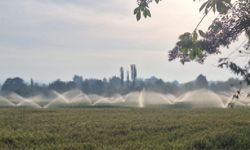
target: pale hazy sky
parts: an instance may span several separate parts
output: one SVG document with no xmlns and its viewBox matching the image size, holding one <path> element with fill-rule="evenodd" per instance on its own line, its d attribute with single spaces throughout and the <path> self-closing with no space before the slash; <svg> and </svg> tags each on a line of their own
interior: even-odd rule
<svg viewBox="0 0 250 150">
<path fill-rule="evenodd" d="M 174 46 L 180 34 L 187 31 L 192 31 L 202 16 L 198 11 L 200 3 L 194 3 L 193 0 L 163 0 L 160 5 L 151 5 L 152 14 L 152 18 L 138 22 L 133 15 L 133 10 L 136 6 L 136 0 L 101 0 L 97 1 L 93 0 L 1 0 L 0 5 L 0 81 L 4 81 L 8 77 L 19 76 L 27 80 L 32 77 L 36 80 L 43 81 L 50 81 L 60 78 L 64 80 L 70 80 L 75 73 L 81 75 L 85 78 L 98 78 L 109 77 L 113 75 L 119 75 L 119 69 L 121 65 L 128 69 L 130 64 L 136 64 L 138 69 L 138 76 L 144 78 L 155 76 L 162 78 L 167 81 L 178 80 L 182 82 L 188 81 L 193 79 L 201 73 L 207 76 L 209 80 L 224 80 L 233 76 L 229 71 L 216 68 L 217 56 L 209 58 L 204 65 L 193 63 L 182 65 L 177 61 L 173 62 L 168 62 L 168 50 Z M 205 26 L 212 20 L 208 18 L 203 24 Z"/>
</svg>

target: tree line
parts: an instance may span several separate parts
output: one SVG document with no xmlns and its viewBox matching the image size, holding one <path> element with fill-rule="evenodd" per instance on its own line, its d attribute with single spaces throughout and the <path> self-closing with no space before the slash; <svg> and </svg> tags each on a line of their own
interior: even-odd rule
<svg viewBox="0 0 250 150">
<path fill-rule="evenodd" d="M 50 96 L 51 91 L 56 91 L 60 93 L 64 93 L 64 92 L 77 89 L 82 91 L 87 94 L 95 94 L 105 96 L 111 96 L 115 94 L 121 94 L 123 95 L 128 93 L 133 92 L 144 90 L 152 91 L 167 94 L 173 94 L 177 95 L 189 91 L 198 89 L 205 88 L 215 91 L 227 91 L 234 87 L 238 88 L 243 85 L 238 84 L 241 82 L 237 79 L 232 78 L 227 81 L 213 82 L 209 82 L 204 75 L 199 75 L 195 80 L 185 83 L 180 83 L 177 81 L 170 82 L 166 82 L 159 78 L 154 77 L 143 79 L 137 77 L 137 70 L 136 65 L 131 65 L 131 70 L 126 72 L 126 80 L 125 77 L 125 72 L 123 67 L 120 68 L 120 76 L 114 76 L 110 78 L 98 79 L 83 79 L 83 76 L 75 75 L 71 81 L 63 81 L 59 79 L 48 84 L 40 84 L 31 79 L 29 83 L 25 82 L 22 78 L 18 77 L 12 78 L 8 78 L 4 83 L 1 88 L 1 93 L 9 93 L 13 92 L 18 94 L 24 97 L 30 97 L 41 94 L 46 96 Z"/>
</svg>

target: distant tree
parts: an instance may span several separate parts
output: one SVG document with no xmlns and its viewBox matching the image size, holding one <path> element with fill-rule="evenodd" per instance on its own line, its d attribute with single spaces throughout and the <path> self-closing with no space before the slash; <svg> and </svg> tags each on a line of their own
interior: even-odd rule
<svg viewBox="0 0 250 150">
<path fill-rule="evenodd" d="M 103 81 L 106 85 L 108 82 L 107 78 L 104 78 Z"/>
<path fill-rule="evenodd" d="M 76 75 L 73 77 L 73 81 L 80 90 L 81 88 L 81 86 L 83 82 L 83 77 L 81 76 Z"/>
<path fill-rule="evenodd" d="M 123 67 L 120 68 L 120 73 L 121 85 L 123 88 L 124 84 L 124 71 Z"/>
<path fill-rule="evenodd" d="M 126 80 L 127 86 L 129 86 L 130 80 L 130 78 L 129 71 L 126 72 L 127 76 Z"/>
<path fill-rule="evenodd" d="M 131 67 L 131 79 L 133 83 L 133 88 L 135 86 L 135 82 L 137 77 L 137 72 L 136 65 L 132 64 Z"/>
<path fill-rule="evenodd" d="M 165 93 L 178 94 L 180 93 L 178 93 L 180 89 L 179 90 L 180 86 L 179 88 L 179 83 L 175 81 L 173 82 L 166 82 L 165 85 L 166 88 Z"/>
<path fill-rule="evenodd" d="M 75 82 L 71 81 L 67 82 L 66 81 L 66 85 L 68 89 L 69 90 L 70 90 L 78 88 L 78 87 Z"/>
<path fill-rule="evenodd" d="M 84 93 L 91 94 L 96 94 L 106 96 L 111 96 L 115 94 L 126 94 L 130 92 L 136 91 L 140 91 L 143 89 L 163 93 L 168 93 L 175 94 L 179 95 L 185 92 L 202 88 L 208 88 L 214 91 L 228 91 L 234 88 L 239 88 L 246 87 L 246 84 L 239 84 L 241 83 L 239 79 L 234 79 L 232 78 L 227 81 L 223 82 L 222 81 L 218 82 L 208 82 L 205 76 L 201 75 L 196 78 L 196 80 L 181 84 L 176 81 L 172 82 L 164 82 L 161 78 L 152 77 L 148 79 L 142 80 L 144 79 L 136 79 L 135 87 L 130 86 L 130 75 L 127 70 L 127 76 L 126 87 L 121 88 L 121 81 L 119 77 L 114 76 L 108 80 L 105 77 L 103 80 L 93 79 L 87 79 L 83 81 L 81 85 L 81 89 Z M 22 96 L 26 97 L 30 97 L 35 96 L 39 94 L 43 94 L 45 96 L 49 97 L 53 97 L 50 90 L 54 90 L 58 92 L 63 93 L 70 90 L 78 88 L 74 81 L 65 82 L 60 80 L 57 80 L 48 85 L 44 84 L 40 85 L 37 83 L 33 83 L 33 86 L 25 84 L 24 80 L 20 78 L 15 78 L 13 79 L 7 79 L 4 83 L 2 87 L 3 94 L 10 92 L 14 92 Z"/>
<path fill-rule="evenodd" d="M 22 96 L 29 96 L 29 89 L 27 84 L 25 84 L 24 80 L 18 77 L 14 78 L 8 78 L 4 83 L 2 87 L 2 91 L 9 92 L 13 92 L 18 94 Z"/>
<path fill-rule="evenodd" d="M 195 87 L 198 88 L 208 88 L 208 82 L 205 76 L 204 75 L 200 75 L 196 78 L 195 83 Z"/>
<path fill-rule="evenodd" d="M 103 93 L 104 89 L 106 83 L 101 80 L 95 79 L 87 79 L 83 81 L 82 86 L 82 90 L 84 93 L 91 94 L 97 94 L 101 95 Z M 120 82 L 119 83 L 120 85 Z"/>
<path fill-rule="evenodd" d="M 84 80 L 81 86 L 81 90 L 85 93 L 89 94 L 90 92 L 89 88 L 90 90 L 89 86 L 90 88 L 90 86 L 88 82 L 88 80 Z"/>
<path fill-rule="evenodd" d="M 31 89 L 33 86 L 34 88 L 34 81 L 31 77 L 30 84 Z"/>
<path fill-rule="evenodd" d="M 50 84 L 49 84 L 48 88 L 51 90 L 58 91 L 56 92 L 63 93 L 70 90 L 77 88 L 76 84 L 73 82 L 66 82 L 62 81 L 59 79 L 55 81 Z"/>
<path fill-rule="evenodd" d="M 138 79 L 137 78 L 137 69 L 135 64 L 134 66 L 134 80 Z"/>
<path fill-rule="evenodd" d="M 95 94 L 99 94 L 99 95 L 103 94 L 104 88 L 104 82 L 103 84 L 102 80 L 97 80 L 95 83 Z"/>
<path fill-rule="evenodd" d="M 224 82 L 222 81 L 212 82 L 209 87 L 210 87 L 211 90 L 216 91 L 228 91 L 232 89 L 232 88 L 236 88 L 239 89 L 243 86 L 245 87 L 248 85 L 242 85 L 240 80 L 238 79 L 231 78 L 229 79 L 228 80 Z"/>
<path fill-rule="evenodd" d="M 36 84 L 32 78 L 31 77 L 30 84 L 26 84 L 24 80 L 18 77 L 15 78 L 10 78 L 5 81 L 4 86 L 1 90 L 2 91 L 6 94 L 8 94 L 8 92 L 12 92 L 16 93 L 21 96 L 29 98 L 27 97 L 30 97 L 35 96 L 39 94 L 43 94 L 45 96 L 49 96 L 50 94 L 49 90 L 47 85 L 39 85 L 37 82 Z"/>
<path fill-rule="evenodd" d="M 153 76 L 153 77 L 150 78 L 145 80 L 146 89 L 152 91 L 163 93 L 166 91 L 166 86 L 165 82 L 161 79 L 157 78 Z"/>
<path fill-rule="evenodd" d="M 120 83 L 121 82 L 119 77 L 115 76 L 113 76 L 113 77 L 109 79 L 109 82 L 110 86 L 111 86 L 115 89 L 117 90 L 120 89 L 121 86 Z"/>
</svg>

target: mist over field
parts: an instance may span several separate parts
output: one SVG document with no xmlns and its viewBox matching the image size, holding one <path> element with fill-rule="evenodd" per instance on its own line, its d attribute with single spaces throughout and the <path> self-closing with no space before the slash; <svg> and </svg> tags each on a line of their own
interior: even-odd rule
<svg viewBox="0 0 250 150">
<path fill-rule="evenodd" d="M 248 91 L 246 85 L 238 100 L 233 97 L 237 91 L 239 81 L 236 79 L 230 79 L 224 82 L 209 82 L 204 75 L 199 75 L 195 80 L 182 84 L 178 83 L 177 81 L 171 82 L 165 82 L 161 79 L 154 77 L 145 80 L 137 79 L 137 70 L 135 65 L 131 65 L 131 73 L 127 75 L 127 80 L 124 79 L 124 71 L 122 67 L 120 70 L 120 77 L 114 76 L 108 80 L 88 79 L 85 80 L 80 76 L 75 75 L 72 81 L 64 82 L 66 81 L 57 80 L 47 85 L 43 83 L 43 85 L 36 83 L 32 78 L 30 83 L 26 83 L 22 78 L 8 78 L 3 84 L 0 95 L 0 107 L 5 108 L 43 108 L 47 109 L 58 108 L 75 108 L 108 107 L 114 107 L 149 108 L 218 108 L 227 108 L 230 103 L 234 102 L 234 105 L 240 107 L 248 107 L 250 102 Z M 131 81 L 129 78 L 131 75 Z"/>
</svg>

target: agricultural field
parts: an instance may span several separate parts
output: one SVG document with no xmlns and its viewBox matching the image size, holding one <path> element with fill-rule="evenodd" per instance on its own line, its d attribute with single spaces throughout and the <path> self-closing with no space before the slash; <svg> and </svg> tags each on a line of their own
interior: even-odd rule
<svg viewBox="0 0 250 150">
<path fill-rule="evenodd" d="M 144 150 L 187 149 L 250 149 L 250 109 L 156 109 L 116 108 L 86 108 L 84 109 L 55 109 L 51 110 L 13 109 L 0 109 L 0 149 L 7 150 L 31 150 L 35 149 L 40 150 L 54 150 L 58 149 L 63 150 L 113 150 L 123 150 L 138 149 Z"/>
</svg>

